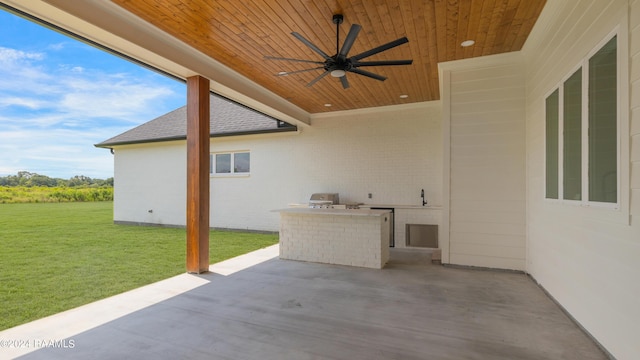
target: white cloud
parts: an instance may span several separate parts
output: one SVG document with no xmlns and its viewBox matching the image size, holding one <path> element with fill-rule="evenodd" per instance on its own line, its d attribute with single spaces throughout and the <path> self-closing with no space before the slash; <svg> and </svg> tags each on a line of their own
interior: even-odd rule
<svg viewBox="0 0 640 360">
<path fill-rule="evenodd" d="M 15 49 L 7 48 L 0 46 L 0 64 L 7 66 L 11 66 L 22 62 L 22 60 L 41 60 L 45 57 L 43 53 L 37 52 L 27 52 Z"/>
<path fill-rule="evenodd" d="M 0 153 L 19 155 L 0 160 L 0 176 L 13 175 L 22 170 L 38 173 L 53 177 L 68 178 L 75 175 L 83 175 L 95 178 L 107 178 L 113 176 L 113 157 L 107 149 L 96 148 L 92 145 L 111 136 L 110 130 L 85 130 L 51 129 L 25 130 L 14 129 L 9 131 L 0 131 L 0 137 L 3 141 L 0 145 Z"/>
<path fill-rule="evenodd" d="M 43 60 L 45 56 L 40 53 L 29 53 L 14 49 L 0 48 L 5 61 L 13 64 L 12 68 L 0 67 L 0 78 L 4 78 L 0 85 L 0 107 L 12 106 L 20 106 L 32 109 L 48 109 L 61 116 L 50 115 L 35 121 L 41 124 L 53 125 L 57 121 L 61 123 L 68 123 L 72 120 L 112 117 L 116 120 L 137 123 L 145 113 L 153 113 L 152 109 L 157 108 L 157 102 L 175 95 L 173 90 L 165 85 L 158 86 L 156 81 L 144 81 L 132 74 L 112 73 L 77 66 L 65 65 L 53 70 L 48 70 L 36 61 L 17 64 L 19 59 Z M 153 117 L 142 117 L 147 120 Z"/>
<path fill-rule="evenodd" d="M 140 114 L 148 112 L 154 101 L 171 96 L 174 92 L 169 89 L 140 83 L 122 81 L 114 82 L 109 78 L 90 83 L 85 79 L 71 78 L 63 80 L 68 87 L 66 92 L 62 97 L 58 105 L 60 111 L 80 117 L 112 117 L 131 121 Z"/>
<path fill-rule="evenodd" d="M 169 82 L 158 75 L 150 76 L 148 72 L 137 69 L 131 73 L 112 73 L 81 64 L 70 64 L 69 58 L 60 60 L 64 65 L 52 63 L 46 53 L 25 51 L 0 47 L 0 126 L 0 176 L 5 176 L 23 170 L 40 173 L 49 176 L 66 178 L 76 175 L 104 178 L 113 176 L 113 157 L 108 150 L 95 148 L 93 144 L 100 142 L 171 110 L 176 106 L 168 108 L 165 101 L 184 97 L 184 93 L 175 93 L 177 83 Z"/>
<path fill-rule="evenodd" d="M 23 91 L 24 93 L 37 92 L 42 89 L 39 87 L 31 87 L 37 85 L 50 80 L 49 75 L 44 72 L 37 64 L 46 58 L 43 53 L 29 52 L 0 47 L 0 74 L 2 78 L 0 82 L 0 91 Z"/>
<path fill-rule="evenodd" d="M 62 50 L 66 47 L 66 43 L 62 42 L 61 43 L 51 44 L 47 46 L 48 47 L 46 48 L 54 51 L 58 51 Z"/>
<path fill-rule="evenodd" d="M 31 109 L 37 109 L 42 106 L 42 102 L 37 99 L 25 97 L 0 97 L 0 108 L 5 107 L 14 106 L 25 107 Z"/>
</svg>

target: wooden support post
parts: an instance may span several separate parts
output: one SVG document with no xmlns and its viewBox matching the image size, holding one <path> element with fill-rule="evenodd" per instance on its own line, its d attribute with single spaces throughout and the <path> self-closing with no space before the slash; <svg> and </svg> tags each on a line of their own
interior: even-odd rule
<svg viewBox="0 0 640 360">
<path fill-rule="evenodd" d="M 210 109 L 209 80 L 200 76 L 195 76 L 187 78 L 187 200 L 186 223 L 187 227 L 186 256 L 187 273 L 202 273 L 209 271 L 209 229 L 210 197 L 209 162 L 210 136 Z"/>
</svg>

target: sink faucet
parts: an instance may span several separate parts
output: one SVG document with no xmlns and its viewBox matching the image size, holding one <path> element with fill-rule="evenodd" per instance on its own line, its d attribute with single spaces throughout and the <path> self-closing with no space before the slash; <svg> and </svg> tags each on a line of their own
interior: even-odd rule
<svg viewBox="0 0 640 360">
<path fill-rule="evenodd" d="M 424 189 L 421 190 L 422 206 L 423 206 L 427 205 L 427 201 L 425 199 Z"/>
</svg>

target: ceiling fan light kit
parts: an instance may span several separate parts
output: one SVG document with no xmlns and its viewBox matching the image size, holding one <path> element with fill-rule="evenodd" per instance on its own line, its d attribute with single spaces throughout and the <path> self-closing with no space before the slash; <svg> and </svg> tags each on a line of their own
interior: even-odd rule
<svg viewBox="0 0 640 360">
<path fill-rule="evenodd" d="M 341 47 L 340 46 L 340 25 L 343 21 L 343 15 L 339 14 L 334 14 L 332 20 L 336 27 L 336 55 L 330 56 L 297 32 L 290 33 L 300 41 L 323 58 L 323 61 L 319 61 L 289 58 L 266 56 L 264 58 L 270 60 L 277 60 L 308 63 L 319 65 L 317 67 L 288 72 L 281 71 L 276 75 L 281 76 L 323 69 L 322 73 L 306 85 L 308 87 L 312 86 L 317 82 L 329 74 L 333 77 L 339 78 L 344 89 L 350 88 L 350 85 L 347 79 L 346 73 L 349 72 L 382 81 L 386 80 L 386 77 L 367 71 L 360 69 L 360 67 L 373 66 L 383 66 L 406 65 L 412 64 L 412 60 L 390 60 L 368 61 L 359 61 L 363 59 L 390 49 L 408 42 L 407 38 L 403 37 L 356 55 L 348 58 L 348 54 L 356 39 L 362 27 L 353 23 Z"/>
</svg>

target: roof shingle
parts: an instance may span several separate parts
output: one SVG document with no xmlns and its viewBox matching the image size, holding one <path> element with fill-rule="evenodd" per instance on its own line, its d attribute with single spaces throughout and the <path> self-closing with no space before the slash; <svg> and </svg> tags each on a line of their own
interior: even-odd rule
<svg viewBox="0 0 640 360">
<path fill-rule="evenodd" d="M 250 133 L 258 133 L 296 130 L 294 126 L 283 127 L 278 125 L 278 121 L 265 115 L 213 94 L 209 97 L 211 102 L 210 121 L 210 137 L 238 135 Z M 120 145 L 186 139 L 186 106 L 177 109 L 95 145 L 97 147 L 110 147 L 116 145 Z"/>
</svg>

